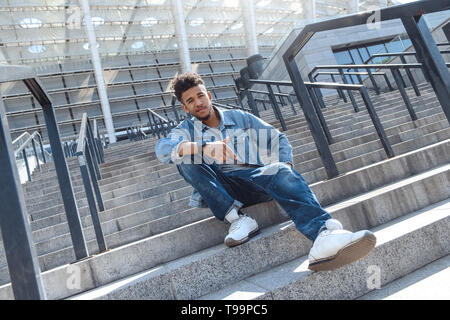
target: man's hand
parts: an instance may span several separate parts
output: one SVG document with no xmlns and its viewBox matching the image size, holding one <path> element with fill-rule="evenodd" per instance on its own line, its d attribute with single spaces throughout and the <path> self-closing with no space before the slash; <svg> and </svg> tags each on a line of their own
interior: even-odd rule
<svg viewBox="0 0 450 320">
<path fill-rule="evenodd" d="M 204 145 L 203 149 L 202 147 L 203 154 L 214 159 L 219 163 L 222 164 L 222 163 L 226 163 L 228 159 L 232 160 L 237 160 L 237 157 L 231 148 L 227 146 L 227 143 L 229 139 L 229 137 L 228 137 L 223 140 L 220 141 L 210 142 Z"/>
</svg>

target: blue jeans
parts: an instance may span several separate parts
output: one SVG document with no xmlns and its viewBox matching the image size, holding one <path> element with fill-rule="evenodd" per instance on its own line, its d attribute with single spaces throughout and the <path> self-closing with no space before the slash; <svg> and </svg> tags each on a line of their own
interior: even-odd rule
<svg viewBox="0 0 450 320">
<path fill-rule="evenodd" d="M 283 163 L 270 164 L 263 167 L 257 167 L 229 172 L 224 172 L 215 164 L 183 164 L 177 165 L 178 170 L 185 180 L 197 190 L 216 218 L 223 221 L 226 214 L 234 207 L 240 208 L 244 206 L 249 206 L 274 199 L 286 212 L 300 232 L 312 241 L 316 238 L 320 230 L 331 216 L 319 203 L 316 197 L 301 175 L 289 166 Z"/>
</svg>

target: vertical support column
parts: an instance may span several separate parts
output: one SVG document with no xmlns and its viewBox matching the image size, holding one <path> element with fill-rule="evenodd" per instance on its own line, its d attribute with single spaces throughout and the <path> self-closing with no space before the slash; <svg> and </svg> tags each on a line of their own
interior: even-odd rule
<svg viewBox="0 0 450 320">
<path fill-rule="evenodd" d="M 316 1 L 314 0 L 308 0 L 304 1 L 302 0 L 301 3 L 302 7 L 303 5 L 303 9 L 304 19 L 306 19 L 310 21 L 310 23 L 311 23 L 315 22 L 316 16 Z"/>
<path fill-rule="evenodd" d="M 0 169 L 0 188 L 3 190 L 0 193 L 0 202 L 2 205 L 2 212 L 0 215 L 0 225 L 4 249 L 10 275 L 12 288 L 16 300 L 37 300 L 46 299 L 42 278 L 36 252 L 32 240 L 25 201 L 18 174 L 5 110 L 2 100 L 0 98 Z"/>
<path fill-rule="evenodd" d="M 256 29 L 256 22 L 255 18 L 254 5 L 253 1 L 244 0 L 240 0 L 241 8 L 242 6 L 243 21 L 246 32 L 247 55 L 250 56 L 257 54 L 259 50 L 258 47 Z"/>
<path fill-rule="evenodd" d="M 448 122 L 450 123 L 450 73 L 440 52 L 431 34 L 423 16 L 419 16 L 415 17 L 402 18 L 403 24 L 415 49 L 418 62 L 422 63 L 424 71 L 427 75 L 441 105 Z"/>
<path fill-rule="evenodd" d="M 339 175 L 338 169 L 334 160 L 326 138 L 323 132 L 319 121 L 315 113 L 315 111 L 307 92 L 307 88 L 302 78 L 298 67 L 293 56 L 288 57 L 283 56 L 284 61 L 294 88 L 295 93 L 304 113 L 305 117 L 314 140 L 320 157 L 324 165 L 327 175 L 329 179 L 333 178 Z"/>
<path fill-rule="evenodd" d="M 183 4 L 181 0 L 172 0 L 172 8 L 174 16 L 175 24 L 176 37 L 177 37 L 178 50 L 182 71 L 183 72 L 192 72 L 191 66 L 191 62 L 187 37 L 185 25 L 185 19 L 184 15 Z"/>
<path fill-rule="evenodd" d="M 92 62 L 94 70 L 94 74 L 96 82 L 101 105 L 105 123 L 110 143 L 115 143 L 117 140 L 115 135 L 115 131 L 109 101 L 105 84 L 103 76 L 101 62 L 97 47 L 97 43 L 91 16 L 89 2 L 88 0 L 80 0 L 83 9 L 84 17 L 91 55 Z"/>
</svg>

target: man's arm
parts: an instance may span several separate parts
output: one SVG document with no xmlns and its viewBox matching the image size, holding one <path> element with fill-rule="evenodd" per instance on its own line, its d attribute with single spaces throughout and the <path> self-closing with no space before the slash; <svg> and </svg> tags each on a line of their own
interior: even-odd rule
<svg viewBox="0 0 450 320">
<path fill-rule="evenodd" d="M 202 147 L 199 143 L 190 141 L 189 133 L 183 128 L 177 127 L 171 131 L 167 138 L 161 138 L 158 142 L 155 148 L 155 152 L 157 157 L 161 162 L 169 164 L 176 164 L 181 163 L 184 156 L 199 154 L 205 155 L 216 160 L 220 163 L 226 162 L 227 158 L 238 159 L 234 153 L 227 145 L 227 138 L 221 141 L 209 142 Z"/>
<path fill-rule="evenodd" d="M 179 150 L 181 145 L 187 143 L 192 143 L 189 131 L 185 128 L 179 126 L 173 129 L 172 129 L 168 136 L 160 139 L 157 143 L 155 147 L 155 153 L 158 159 L 163 163 L 172 164 L 176 163 L 181 162 L 182 156 L 179 155 Z"/>
</svg>

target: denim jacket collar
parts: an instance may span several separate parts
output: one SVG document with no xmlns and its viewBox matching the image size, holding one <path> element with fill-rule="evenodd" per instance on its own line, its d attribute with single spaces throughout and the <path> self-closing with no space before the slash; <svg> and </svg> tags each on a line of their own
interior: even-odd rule
<svg viewBox="0 0 450 320">
<path fill-rule="evenodd" d="M 227 126 L 232 126 L 236 125 L 235 121 L 226 113 L 222 112 L 224 111 L 220 109 L 213 106 L 213 109 L 218 112 L 221 120 L 219 126 L 219 130 L 221 130 L 221 131 Z M 203 133 L 206 129 L 210 128 L 208 126 L 202 123 L 202 129 Z M 191 118 L 191 121 L 199 121 L 193 115 Z"/>
</svg>

